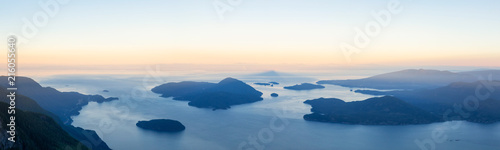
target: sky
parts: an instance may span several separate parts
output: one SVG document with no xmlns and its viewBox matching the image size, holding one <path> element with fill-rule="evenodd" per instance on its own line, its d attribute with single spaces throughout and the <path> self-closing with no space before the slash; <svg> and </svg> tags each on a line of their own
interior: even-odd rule
<svg viewBox="0 0 500 150">
<path fill-rule="evenodd" d="M 269 65 L 296 64 L 316 66 L 390 65 L 414 66 L 418 65 L 439 66 L 461 66 L 500 67 L 500 1 L 494 0 L 393 0 L 317 0 L 313 1 L 299 0 L 145 0 L 138 1 L 124 0 L 109 0 L 105 1 L 89 0 L 42 0 L 34 1 L 0 0 L 0 40 L 12 34 L 18 36 L 18 62 L 25 66 L 61 66 L 114 65 L 185 64 L 248 64 Z M 388 11 L 391 20 L 382 23 L 372 14 L 381 14 Z M 36 27 L 36 32 L 23 33 L 30 22 Z M 359 39 L 359 29 L 363 34 L 376 33 L 368 36 L 368 42 Z M 349 45 L 356 48 L 356 53 L 352 49 L 344 50 L 341 45 Z M 388 5 L 399 8 L 397 13 L 390 12 Z M 364 45 L 356 45 L 356 40 L 363 41 Z M 2 46 L 0 50 L 7 51 L 7 46 Z M 47 10 L 44 4 L 52 4 Z M 5 58 L 6 53 L 0 53 Z"/>
</svg>

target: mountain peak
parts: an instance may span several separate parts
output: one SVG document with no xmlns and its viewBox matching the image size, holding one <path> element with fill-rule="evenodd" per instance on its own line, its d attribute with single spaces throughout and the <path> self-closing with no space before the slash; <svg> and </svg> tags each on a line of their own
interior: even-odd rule
<svg viewBox="0 0 500 150">
<path fill-rule="evenodd" d="M 239 82 L 243 83 L 243 82 L 237 79 L 230 77 L 228 77 L 224 79 L 219 82 L 219 84 L 234 83 Z"/>
</svg>

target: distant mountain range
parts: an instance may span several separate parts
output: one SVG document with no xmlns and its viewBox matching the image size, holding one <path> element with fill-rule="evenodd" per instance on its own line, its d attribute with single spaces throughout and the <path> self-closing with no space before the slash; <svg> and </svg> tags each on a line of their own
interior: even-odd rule
<svg viewBox="0 0 500 150">
<path fill-rule="evenodd" d="M 480 80 L 485 80 L 490 74 L 493 80 L 500 80 L 500 70 L 488 70 L 480 71 L 460 72 L 456 73 L 448 71 L 430 70 L 418 69 L 409 69 L 400 71 L 382 74 L 366 78 L 361 79 L 339 80 L 323 80 L 316 82 L 319 84 L 331 84 L 343 86 L 348 87 L 363 88 L 386 89 L 420 89 L 424 88 L 428 89 L 435 88 L 447 85 L 454 82 L 472 82 Z"/>
<path fill-rule="evenodd" d="M 117 99 L 118 98 L 105 98 L 99 95 L 86 95 L 75 92 L 62 92 L 50 87 L 43 87 L 37 82 L 30 78 L 18 76 L 16 80 L 17 93 L 19 97 L 24 99 L 18 101 L 16 106 L 20 109 L 24 111 L 39 113 L 49 116 L 65 131 L 74 138 L 81 142 L 90 149 L 99 150 L 108 150 L 110 149 L 104 141 L 97 135 L 95 131 L 84 129 L 70 125 L 72 121 L 70 116 L 78 115 L 83 106 L 87 105 L 89 102 L 94 101 L 100 103 Z M 9 87 L 5 76 L 0 76 L 0 88 L 4 94 L 7 92 L 4 88 Z M 10 102 L 5 98 L 1 98 L 0 101 L 5 102 Z M 67 133 L 52 133 L 54 134 L 61 135 Z"/>
<path fill-rule="evenodd" d="M 174 101 L 175 100 L 189 101 L 188 105 L 201 108 L 223 109 L 227 109 L 231 107 L 229 106 L 242 104 L 255 102 L 263 100 L 262 93 L 254 89 L 254 88 L 243 82 L 233 78 L 226 78 L 218 83 L 198 82 L 186 81 L 175 83 L 167 83 L 153 88 L 152 91 L 155 93 L 162 94 L 161 97 L 174 97 Z"/>
<path fill-rule="evenodd" d="M 300 75 L 296 74 L 289 73 L 276 71 L 268 71 L 264 72 L 249 74 L 241 76 L 244 79 L 256 79 L 262 81 L 262 83 L 264 83 L 268 82 L 270 83 L 274 85 L 279 85 L 277 84 L 273 84 L 274 83 L 280 83 L 294 81 L 301 81 L 312 82 L 316 81 L 316 79 Z M 273 81 L 273 83 L 269 82 L 269 81 Z"/>
<path fill-rule="evenodd" d="M 294 76 L 294 75 L 286 73 L 279 72 L 272 70 L 271 71 L 267 71 L 259 73 L 253 74 L 250 75 L 253 76 L 261 76 L 272 77 L 287 76 Z"/>
</svg>

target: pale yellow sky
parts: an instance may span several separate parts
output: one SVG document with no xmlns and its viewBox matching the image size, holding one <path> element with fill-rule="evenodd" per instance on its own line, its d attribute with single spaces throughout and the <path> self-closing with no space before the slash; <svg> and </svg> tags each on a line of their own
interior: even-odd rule
<svg viewBox="0 0 500 150">
<path fill-rule="evenodd" d="M 494 4 L 457 2 L 453 5 L 425 1 L 401 4 L 406 8 L 399 14 L 393 14 L 390 24 L 382 28 L 380 34 L 369 38 L 371 42 L 358 53 L 352 54 L 349 62 L 340 48 L 341 43 L 353 44 L 357 28 L 363 30 L 366 25 L 377 20 L 372 16 L 372 12 L 386 9 L 386 2 L 371 1 L 362 3 L 358 1 L 336 2 L 324 0 L 315 2 L 291 1 L 284 3 L 275 1 L 260 5 L 263 1 L 248 2 L 245 7 L 240 8 L 229 14 L 224 20 L 220 20 L 210 3 L 178 2 L 174 6 L 168 2 L 148 2 L 156 5 L 135 5 L 134 2 L 126 3 L 131 7 L 117 7 L 111 2 L 96 6 L 89 2 L 81 1 L 74 5 L 68 5 L 49 21 L 46 26 L 40 28 L 35 36 L 19 45 L 18 62 L 25 66 L 69 66 L 122 65 L 179 64 L 304 64 L 314 66 L 391 65 L 426 66 L 459 66 L 500 67 L 500 21 L 498 17 L 499 11 Z M 20 32 L 23 23 L 20 18 L 25 18 L 40 10 L 35 2 L 19 2 L 11 4 L 18 7 L 17 14 L 10 16 L 1 16 L 0 19 L 13 23 L 8 25 L 1 25 L 0 33 L 6 37 L 9 32 L 23 36 Z M 474 4 L 475 11 L 461 11 Z M 0 53 L 0 57 L 6 58 L 6 53 Z M 0 50 L 7 51 L 6 47 L 2 46 Z"/>
</svg>

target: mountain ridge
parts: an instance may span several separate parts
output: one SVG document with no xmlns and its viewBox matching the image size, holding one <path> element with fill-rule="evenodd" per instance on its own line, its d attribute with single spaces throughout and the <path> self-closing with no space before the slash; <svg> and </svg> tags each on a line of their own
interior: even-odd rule
<svg viewBox="0 0 500 150">
<path fill-rule="evenodd" d="M 429 89 L 444 86 L 450 83 L 457 82 L 471 82 L 481 80 L 480 76 L 488 77 L 484 75 L 493 75 L 493 79 L 500 79 L 500 70 L 472 71 L 474 72 L 460 72 L 456 73 L 454 72 L 437 70 L 421 69 L 407 69 L 398 71 L 375 75 L 370 77 L 359 79 L 337 80 L 321 80 L 316 83 L 319 84 L 331 84 L 354 88 L 362 88 L 385 89 Z"/>
</svg>

